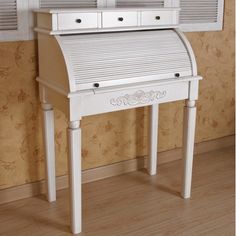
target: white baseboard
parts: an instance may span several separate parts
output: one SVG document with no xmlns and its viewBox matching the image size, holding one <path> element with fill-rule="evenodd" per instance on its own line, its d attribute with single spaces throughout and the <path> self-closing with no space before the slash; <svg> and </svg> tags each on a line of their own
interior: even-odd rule
<svg viewBox="0 0 236 236">
<path fill-rule="evenodd" d="M 146 161 L 147 157 L 138 157 L 138 158 L 130 160 L 120 162 L 109 165 L 83 171 L 82 176 L 82 182 L 87 183 L 122 174 L 138 170 L 144 168 L 146 165 Z M 39 182 L 30 183 L 6 189 L 0 190 L 0 204 L 34 196 L 45 192 L 45 181 L 37 181 Z M 213 140 L 195 144 L 195 154 L 200 154 L 215 150 L 232 146 L 235 144 L 235 136 L 233 135 Z M 182 152 L 181 148 L 175 149 L 159 153 L 158 154 L 158 165 L 165 163 L 181 159 L 182 157 Z M 57 183 L 57 190 L 64 189 L 68 187 L 68 176 L 59 176 L 56 181 Z"/>
</svg>

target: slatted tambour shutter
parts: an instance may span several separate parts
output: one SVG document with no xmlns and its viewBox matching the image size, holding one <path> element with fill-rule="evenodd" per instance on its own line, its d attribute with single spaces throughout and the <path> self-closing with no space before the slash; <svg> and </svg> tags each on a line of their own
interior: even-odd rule
<svg viewBox="0 0 236 236">
<path fill-rule="evenodd" d="M 180 20 L 181 23 L 200 23 L 211 22 L 209 23 L 217 22 L 218 5 L 218 1 L 216 0 L 207 0 L 209 1 L 203 0 L 198 1 L 194 0 L 181 0 L 181 6 L 180 4 L 181 9 Z"/>
<path fill-rule="evenodd" d="M 179 36 L 173 30 L 162 30 L 158 31 L 148 32 L 150 31 L 142 32 L 116 33 L 89 35 L 60 36 L 60 43 L 67 61 L 67 65 L 71 79 L 76 81 L 76 85 L 81 89 L 93 88 L 93 83 L 98 82 L 103 86 L 124 84 L 133 82 L 148 81 L 159 79 L 174 78 L 175 73 L 180 73 L 181 76 L 192 76 L 192 67 L 190 58 L 188 52 Z"/>
<path fill-rule="evenodd" d="M 29 38 L 28 31 L 29 33 L 28 16 L 28 0 L 0 0 L 0 41 L 9 41 L 26 40 Z"/>
<path fill-rule="evenodd" d="M 180 22 L 182 26 L 182 29 L 186 31 L 193 31 L 218 30 L 222 29 L 223 17 L 223 9 L 224 1 L 222 0 L 180 0 L 180 9 L 181 7 L 180 16 Z"/>
<path fill-rule="evenodd" d="M 165 0 L 117 0 L 116 2 L 116 6 L 121 7 L 164 7 L 164 4 Z"/>
<path fill-rule="evenodd" d="M 16 0 L 0 0 L 0 30 L 16 30 L 18 29 L 17 16 L 17 4 Z"/>
<path fill-rule="evenodd" d="M 40 8 L 93 8 L 97 7 L 97 0 L 40 0 Z"/>
</svg>

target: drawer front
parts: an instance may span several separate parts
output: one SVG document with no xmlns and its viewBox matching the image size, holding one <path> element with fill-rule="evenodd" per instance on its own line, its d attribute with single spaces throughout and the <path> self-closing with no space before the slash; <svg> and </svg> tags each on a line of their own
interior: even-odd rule
<svg viewBox="0 0 236 236">
<path fill-rule="evenodd" d="M 141 14 L 141 25 L 144 26 L 164 25 L 177 24 L 177 16 L 175 21 L 174 19 L 174 15 L 172 11 L 142 11 Z"/>
<path fill-rule="evenodd" d="M 97 28 L 98 26 L 98 14 L 96 13 L 60 13 L 62 14 L 58 14 L 58 30 L 63 30 L 82 29 Z"/>
<path fill-rule="evenodd" d="M 122 27 L 134 27 L 138 26 L 138 13 L 136 12 L 104 12 L 102 17 L 103 21 L 103 28 Z"/>
<path fill-rule="evenodd" d="M 162 85 L 153 85 L 152 87 L 143 85 L 142 87 L 136 88 L 125 88 L 117 91 L 95 90 L 95 94 L 91 93 L 82 97 L 82 101 L 83 107 L 82 112 L 82 116 L 85 116 L 97 114 L 134 108 L 153 105 L 154 104 L 158 104 L 186 99 L 187 99 L 189 95 L 189 81 L 184 81 L 184 82 Z"/>
</svg>

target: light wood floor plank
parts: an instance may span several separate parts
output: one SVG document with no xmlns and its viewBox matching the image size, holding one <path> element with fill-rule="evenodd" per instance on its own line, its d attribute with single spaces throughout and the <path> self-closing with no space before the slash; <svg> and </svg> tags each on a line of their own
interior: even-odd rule
<svg viewBox="0 0 236 236">
<path fill-rule="evenodd" d="M 234 148 L 232 147 L 203 154 L 196 156 L 194 161 L 192 198 L 189 200 L 184 200 L 180 198 L 181 170 L 181 161 L 177 161 L 159 166 L 157 176 L 149 176 L 143 171 L 135 172 L 83 185 L 83 232 L 80 236 L 219 236 L 234 236 Z M 44 196 L 35 197 L 1 205 L 0 208 L 0 236 L 66 236 L 71 235 L 69 232 L 69 219 L 68 190 L 63 190 L 58 192 L 58 198 L 57 202 L 50 204 L 45 200 Z"/>
</svg>

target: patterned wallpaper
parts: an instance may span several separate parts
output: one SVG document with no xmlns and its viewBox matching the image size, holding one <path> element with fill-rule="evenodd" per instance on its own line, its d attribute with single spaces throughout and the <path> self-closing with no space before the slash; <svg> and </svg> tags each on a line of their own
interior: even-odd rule
<svg viewBox="0 0 236 236">
<path fill-rule="evenodd" d="M 22 42 L 0 43 L 0 174 L 0 189 L 6 188 L 40 180 L 44 178 L 44 160 L 42 140 L 41 114 L 38 99 L 38 88 L 35 79 L 37 72 L 37 64 L 36 43 L 32 41 Z M 188 33 L 187 36 L 190 40 L 196 54 L 200 74 L 205 78 L 200 84 L 200 95 L 198 103 L 197 127 L 196 142 L 200 142 L 234 134 L 234 0 L 226 0 L 224 31 L 220 32 Z M 138 156 L 147 155 L 148 137 L 148 108 L 131 110 L 83 118 L 82 122 L 83 136 L 83 169 L 92 168 L 134 158 Z M 181 146 L 182 135 L 183 101 L 160 105 L 159 151 L 170 150 Z M 56 143 L 57 165 L 57 175 L 63 175 L 67 173 L 66 121 L 65 116 L 57 110 L 55 114 L 56 124 Z"/>
</svg>

